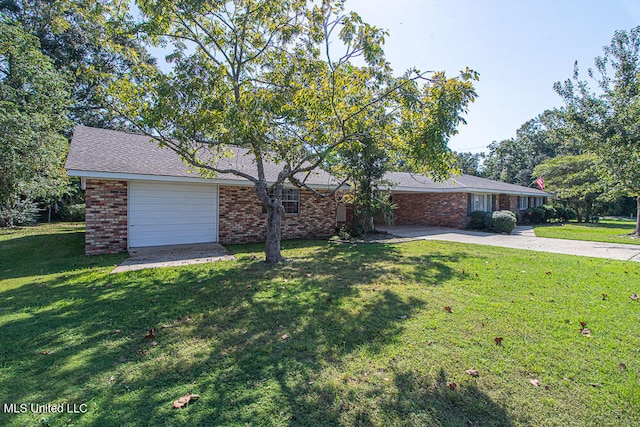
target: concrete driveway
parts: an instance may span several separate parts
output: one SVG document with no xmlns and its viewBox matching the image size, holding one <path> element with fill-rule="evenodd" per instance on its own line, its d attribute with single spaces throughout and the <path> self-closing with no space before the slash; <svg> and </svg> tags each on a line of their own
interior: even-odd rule
<svg viewBox="0 0 640 427">
<path fill-rule="evenodd" d="M 535 237 L 532 227 L 522 226 L 516 228 L 511 235 L 499 234 L 437 227 L 415 226 L 380 226 L 379 229 L 398 237 L 419 240 L 437 240 L 476 244 L 563 254 L 620 260 L 640 261 L 640 245 L 605 243 Z"/>
</svg>

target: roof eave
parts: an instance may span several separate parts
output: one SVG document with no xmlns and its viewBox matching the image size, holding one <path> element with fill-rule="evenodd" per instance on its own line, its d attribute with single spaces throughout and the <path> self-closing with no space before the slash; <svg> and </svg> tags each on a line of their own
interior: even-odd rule
<svg viewBox="0 0 640 427">
<path fill-rule="evenodd" d="M 210 183 L 220 185 L 254 187 L 252 182 L 241 178 L 235 179 L 204 178 L 197 176 L 190 177 L 186 176 L 155 175 L 147 174 L 141 174 L 114 172 L 94 171 L 90 171 L 75 169 L 67 169 L 68 175 L 83 178 L 113 180 L 138 180 L 151 181 L 205 183 Z M 332 190 L 337 186 L 328 184 L 305 184 L 309 187 L 315 190 Z M 348 186 L 342 185 L 339 189 L 348 189 Z M 287 184 L 284 186 L 294 188 L 293 185 Z M 267 183 L 272 185 L 272 182 Z"/>
<path fill-rule="evenodd" d="M 423 188 L 399 186 L 385 189 L 390 190 L 393 192 L 403 192 L 426 193 L 473 193 L 496 194 L 501 194 L 538 197 L 554 197 L 554 194 L 550 193 L 545 193 L 522 191 L 510 190 L 492 189 L 468 187 L 446 188 Z"/>
</svg>

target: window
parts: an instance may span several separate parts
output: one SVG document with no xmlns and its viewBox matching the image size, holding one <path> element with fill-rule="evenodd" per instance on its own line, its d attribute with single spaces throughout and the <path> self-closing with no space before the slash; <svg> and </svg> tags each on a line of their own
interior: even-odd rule
<svg viewBox="0 0 640 427">
<path fill-rule="evenodd" d="M 528 209 L 528 197 L 526 196 L 518 196 L 518 209 L 520 210 L 524 210 Z"/>
<path fill-rule="evenodd" d="M 294 214 L 299 214 L 299 204 L 300 206 L 299 197 L 299 189 L 283 189 L 282 198 L 282 204 L 284 208 L 285 213 Z"/>
<path fill-rule="evenodd" d="M 284 210 L 285 214 L 298 214 L 300 206 L 299 189 L 282 189 L 282 203 Z M 263 206 L 262 213 L 265 214 L 267 213 L 265 205 Z M 271 191 L 270 193 L 271 197 L 273 194 Z"/>
<path fill-rule="evenodd" d="M 543 197 L 535 197 L 534 202 L 534 206 L 537 207 L 543 205 L 544 199 Z"/>
<path fill-rule="evenodd" d="M 469 196 L 469 213 L 474 211 L 478 211 L 491 212 L 492 210 L 492 194 L 485 194 L 471 193 Z"/>
</svg>

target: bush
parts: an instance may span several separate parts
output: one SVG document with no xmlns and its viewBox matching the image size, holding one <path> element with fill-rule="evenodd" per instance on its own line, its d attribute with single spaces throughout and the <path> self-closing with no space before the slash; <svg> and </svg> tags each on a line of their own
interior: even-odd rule
<svg viewBox="0 0 640 427">
<path fill-rule="evenodd" d="M 65 221 L 69 221 L 80 222 L 85 220 L 85 204 L 75 204 L 71 205 L 68 205 L 61 208 L 59 213 L 62 220 Z"/>
<path fill-rule="evenodd" d="M 542 206 L 527 209 L 526 213 L 529 218 L 530 222 L 533 224 L 541 224 L 545 222 L 545 213 L 546 213 Z"/>
<path fill-rule="evenodd" d="M 30 200 L 23 200 L 15 203 L 12 207 L 0 208 L 0 226 L 5 227 L 12 227 L 22 225 L 27 225 L 35 223 L 39 214 L 39 210 L 36 203 Z"/>
<path fill-rule="evenodd" d="M 566 221 L 572 220 L 576 218 L 576 214 L 574 210 L 573 209 L 560 206 L 555 207 L 556 212 L 554 218 L 562 222 L 568 222 Z"/>
<path fill-rule="evenodd" d="M 485 221 L 486 229 L 493 232 L 500 233 L 505 233 L 510 234 L 515 227 L 517 223 L 516 216 L 513 212 L 506 210 L 497 211 L 490 213 L 486 216 Z"/>
<path fill-rule="evenodd" d="M 470 213 L 470 221 L 468 227 L 469 229 L 478 230 L 485 230 L 485 218 L 489 213 L 482 211 L 474 211 Z"/>
</svg>

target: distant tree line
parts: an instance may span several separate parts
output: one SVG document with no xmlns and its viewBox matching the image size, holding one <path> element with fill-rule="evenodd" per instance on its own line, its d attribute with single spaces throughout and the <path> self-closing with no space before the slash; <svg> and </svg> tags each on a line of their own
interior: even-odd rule
<svg viewBox="0 0 640 427">
<path fill-rule="evenodd" d="M 77 124 L 122 130 L 127 124 L 108 107 L 102 87 L 106 77 L 125 74 L 132 64 L 113 47 L 113 41 L 127 48 L 135 49 L 143 59 L 152 64 L 152 59 L 135 39 L 127 35 L 121 24 L 125 12 L 110 2 L 98 2 L 86 0 L 2 0 L 0 7 L 0 226 L 27 223 L 36 219 L 42 208 L 61 207 L 82 200 L 76 182 L 68 177 L 63 167 L 72 130 Z"/>
<path fill-rule="evenodd" d="M 595 58 L 595 68 L 587 70 L 588 80 L 582 79 L 576 62 L 573 78 L 554 84 L 555 90 L 565 102 L 565 107 L 548 110 L 523 124 L 517 131 L 515 137 L 490 144 L 488 153 L 456 153 L 457 166 L 460 172 L 524 186 L 533 186 L 536 178 L 542 176 L 546 185 L 546 190 L 556 195 L 552 203 L 575 210 L 581 222 L 602 215 L 632 215 L 637 213 L 640 200 L 640 26 L 629 31 L 617 31 L 610 44 L 603 48 L 603 56 Z"/>
</svg>

